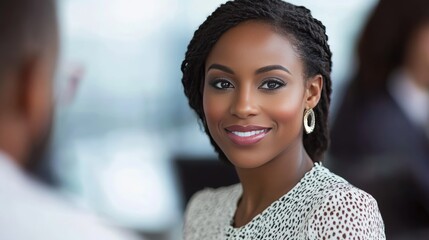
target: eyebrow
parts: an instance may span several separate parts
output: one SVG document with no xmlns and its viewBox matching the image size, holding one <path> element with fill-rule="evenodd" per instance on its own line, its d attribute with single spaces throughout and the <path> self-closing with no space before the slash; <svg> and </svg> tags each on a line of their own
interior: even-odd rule
<svg viewBox="0 0 429 240">
<path fill-rule="evenodd" d="M 206 70 L 209 71 L 211 69 L 215 69 L 223 71 L 230 74 L 234 74 L 234 71 L 230 68 L 226 66 L 218 64 L 213 64 Z"/>
<path fill-rule="evenodd" d="M 286 67 L 279 65 L 270 65 L 259 68 L 255 72 L 255 74 L 260 74 L 271 71 L 276 70 L 281 70 L 286 72 L 292 75 L 292 74 Z M 230 74 L 234 74 L 234 71 L 230 68 L 226 66 L 219 64 L 211 64 L 207 70 L 208 71 L 212 69 L 216 69 Z"/>
<path fill-rule="evenodd" d="M 274 70 L 281 70 L 286 72 L 292 75 L 292 74 L 286 67 L 279 65 L 270 65 L 263 67 L 256 70 L 255 73 L 255 74 L 259 74 L 267 72 Z"/>
</svg>

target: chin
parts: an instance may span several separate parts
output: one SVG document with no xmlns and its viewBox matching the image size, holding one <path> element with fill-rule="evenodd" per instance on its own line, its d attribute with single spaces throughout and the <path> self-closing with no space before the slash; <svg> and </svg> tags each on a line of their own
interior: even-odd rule
<svg viewBox="0 0 429 240">
<path fill-rule="evenodd" d="M 227 154 L 225 153 L 228 158 L 228 159 L 236 168 L 247 169 L 252 169 L 260 167 L 268 163 L 271 159 L 266 156 L 262 156 L 257 154 L 253 154 L 250 152 L 246 152 L 248 153 L 241 153 L 243 154 L 238 153 L 232 154 Z"/>
</svg>

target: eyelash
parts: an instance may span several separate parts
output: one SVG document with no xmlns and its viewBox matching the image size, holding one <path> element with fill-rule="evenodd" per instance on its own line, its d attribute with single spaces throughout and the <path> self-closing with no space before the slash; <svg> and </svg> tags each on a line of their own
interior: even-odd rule
<svg viewBox="0 0 429 240">
<path fill-rule="evenodd" d="M 214 80 L 209 84 L 216 89 L 221 90 L 225 90 L 229 88 L 233 88 L 234 86 L 231 82 L 225 79 L 216 79 Z M 231 86 L 233 87 L 225 87 L 227 88 L 220 86 L 216 86 L 223 83 L 227 83 Z"/>
<path fill-rule="evenodd" d="M 285 86 L 286 86 L 286 83 L 283 81 L 279 79 L 276 79 L 272 78 L 270 79 L 264 80 L 260 86 L 257 88 L 262 90 L 271 91 L 276 90 Z M 234 88 L 234 86 L 229 80 L 223 79 L 215 79 L 209 84 L 216 89 L 221 90 L 225 90 L 230 88 Z M 273 83 L 277 84 L 277 86 L 273 88 L 263 87 L 263 86 L 271 83 Z M 222 84 L 229 84 L 229 86 L 227 87 L 222 87 Z"/>
<path fill-rule="evenodd" d="M 279 79 L 272 78 L 270 79 L 264 80 L 261 85 L 261 86 L 257 88 L 261 89 L 266 90 L 268 91 L 271 91 L 276 90 L 285 86 L 286 86 L 286 83 L 283 81 Z M 269 83 L 273 83 L 277 84 L 277 87 L 271 88 L 263 88 L 263 86 L 269 84 Z"/>
</svg>

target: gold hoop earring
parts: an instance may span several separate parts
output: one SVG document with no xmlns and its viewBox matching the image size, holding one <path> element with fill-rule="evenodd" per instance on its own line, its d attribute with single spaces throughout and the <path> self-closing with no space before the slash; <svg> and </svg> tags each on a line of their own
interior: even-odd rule
<svg viewBox="0 0 429 240">
<path fill-rule="evenodd" d="M 308 134 L 312 133 L 314 131 L 315 127 L 315 114 L 312 108 L 310 108 L 305 111 L 305 112 L 303 121 L 304 125 L 305 132 Z M 309 125 L 309 120 L 310 120 L 310 124 Z M 309 118 L 310 116 L 310 119 Z"/>
</svg>

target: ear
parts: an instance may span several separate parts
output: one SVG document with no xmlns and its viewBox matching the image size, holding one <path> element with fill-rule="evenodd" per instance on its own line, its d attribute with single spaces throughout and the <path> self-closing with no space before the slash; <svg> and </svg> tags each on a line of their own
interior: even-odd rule
<svg viewBox="0 0 429 240">
<path fill-rule="evenodd" d="M 40 132 L 44 130 L 45 126 L 49 121 L 52 109 L 52 70 L 48 63 L 43 58 L 29 58 L 22 66 L 18 75 L 18 89 L 17 87 L 18 95 L 18 109 L 19 113 L 26 123 L 29 133 L 33 136 L 37 136 Z"/>
<path fill-rule="evenodd" d="M 306 81 L 306 82 L 305 105 L 306 109 L 316 107 L 320 99 L 322 90 L 323 88 L 323 77 L 319 74 L 311 78 Z"/>
</svg>

